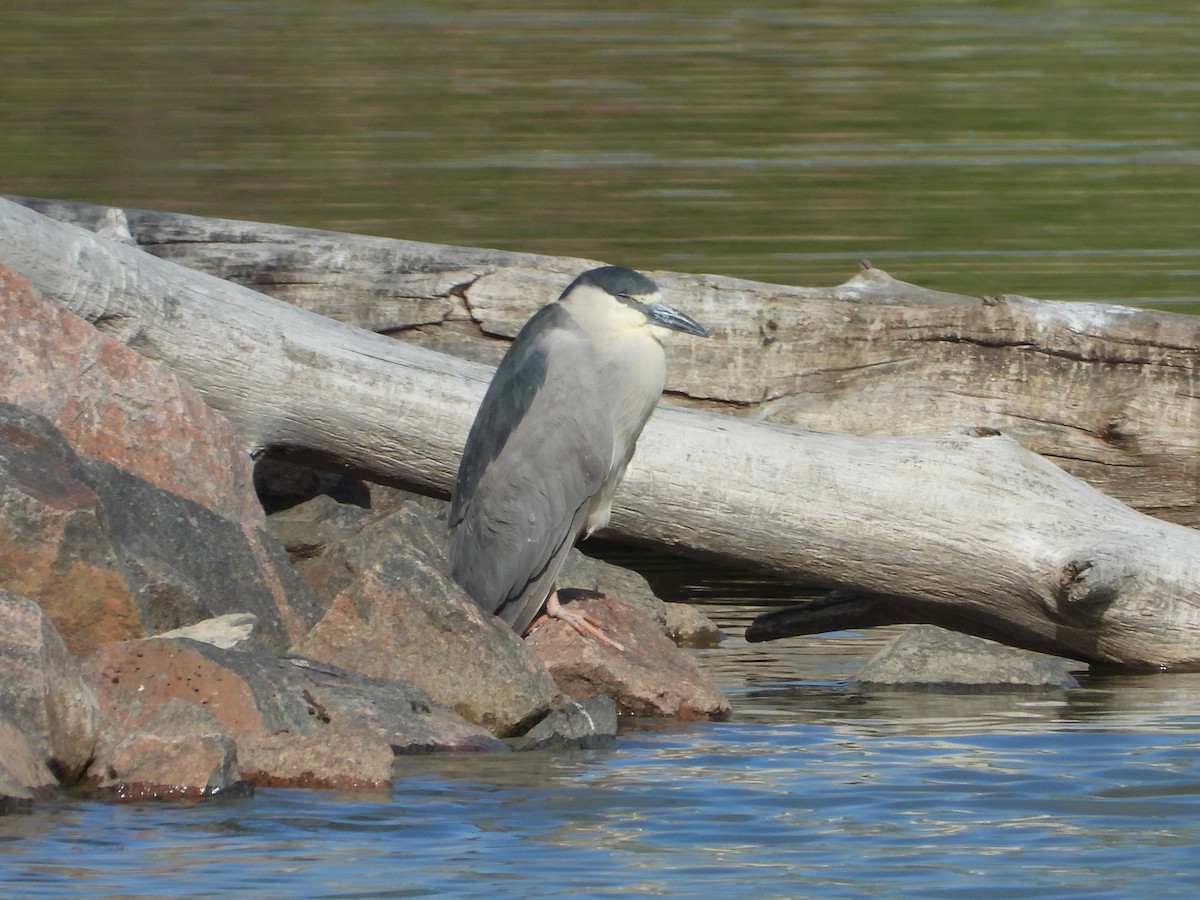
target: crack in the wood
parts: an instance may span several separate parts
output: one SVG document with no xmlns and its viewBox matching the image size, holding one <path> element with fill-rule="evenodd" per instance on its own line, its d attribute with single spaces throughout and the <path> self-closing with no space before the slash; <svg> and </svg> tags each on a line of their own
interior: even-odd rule
<svg viewBox="0 0 1200 900">
<path fill-rule="evenodd" d="M 1072 462 L 1086 463 L 1116 469 L 1128 469 L 1133 470 L 1151 468 L 1153 467 L 1137 462 L 1106 461 L 1083 456 L 1079 456 L 1047 450 L 1041 450 L 1038 454 L 1050 460 L 1060 460 Z"/>
<path fill-rule="evenodd" d="M 1136 434 L 1128 434 L 1120 431 L 1117 422 L 1122 416 L 1115 417 L 1098 426 L 1090 426 L 1064 421 L 1057 421 L 1011 411 L 1008 416 L 1015 420 L 1031 422 L 1040 425 L 1069 430 L 1097 439 L 1106 445 L 1115 449 L 1128 452 L 1137 452 L 1130 447 L 1136 447 L 1138 438 Z M 1041 455 L 1052 455 L 1047 451 Z M 1060 458 L 1074 458 L 1067 455 Z"/>
<path fill-rule="evenodd" d="M 903 356 L 894 358 L 872 362 L 868 362 L 837 367 L 820 368 L 812 370 L 811 376 L 836 375 L 870 370 L 873 369 L 891 367 L 919 360 L 918 356 Z"/>
<path fill-rule="evenodd" d="M 480 321 L 473 308 L 469 294 L 471 288 L 483 278 L 492 273 L 490 271 L 474 275 L 465 281 L 452 285 L 446 293 L 446 296 L 458 297 L 462 302 L 469 319 L 477 328 L 481 336 L 487 336 Z"/>
<path fill-rule="evenodd" d="M 1158 366 L 1175 369 L 1191 369 L 1195 367 L 1195 359 L 1180 363 L 1162 359 L 1154 359 L 1143 356 L 1122 359 L 1050 347 L 1032 342 L 1013 339 L 973 337 L 959 334 L 940 333 L 906 338 L 915 342 L 930 343 L 956 343 L 973 345 L 988 349 L 1022 349 L 1052 357 L 1093 364 L 1103 364 L 1117 366 Z M 1180 352 L 1195 354 L 1194 348 L 1177 348 Z M 1168 351 L 1176 348 L 1164 347 Z"/>
<path fill-rule="evenodd" d="M 109 311 L 103 311 L 94 318 L 90 320 L 92 325 L 99 330 L 108 330 L 129 320 L 136 317 L 127 314 Z"/>
<path fill-rule="evenodd" d="M 762 404 L 765 401 L 755 401 L 731 399 L 709 396 L 699 396 L 680 389 L 665 389 L 662 394 L 667 398 L 678 398 L 696 401 L 700 403 L 710 403 L 720 407 L 732 407 L 740 409 L 748 409 Z M 709 407 L 700 407 L 704 409 L 712 409 Z"/>
<path fill-rule="evenodd" d="M 481 279 L 482 275 L 476 275 L 463 282 L 452 285 L 446 292 L 446 296 L 455 296 L 462 299 L 470 311 L 468 292 L 473 285 Z"/>
</svg>

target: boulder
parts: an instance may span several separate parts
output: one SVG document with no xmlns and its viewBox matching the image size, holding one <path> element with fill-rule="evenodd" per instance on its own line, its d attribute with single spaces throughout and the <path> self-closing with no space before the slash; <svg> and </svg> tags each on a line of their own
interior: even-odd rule
<svg viewBox="0 0 1200 900">
<path fill-rule="evenodd" d="M 285 549 L 293 561 L 298 562 L 319 556 L 328 545 L 347 539 L 370 521 L 382 517 L 384 513 L 339 501 L 327 494 L 320 494 L 305 501 L 273 513 L 267 520 L 268 531 Z M 337 592 L 320 591 L 327 597 Z"/>
<path fill-rule="evenodd" d="M 82 460 L 89 483 L 103 503 L 107 535 L 122 550 L 124 579 L 131 591 L 139 626 L 138 638 L 228 614 L 253 614 L 257 623 L 245 644 L 247 649 L 280 652 L 305 633 L 318 618 L 321 608 L 306 582 L 295 571 L 283 548 L 261 528 L 232 521 L 177 495 L 159 489 L 141 479 L 99 460 Z"/>
<path fill-rule="evenodd" d="M 57 780 L 46 764 L 43 755 L 35 751 L 20 729 L 0 714 L 0 815 L 28 810 L 36 800 L 50 797 L 57 791 Z"/>
<path fill-rule="evenodd" d="M 906 689 L 918 688 L 980 692 L 1015 690 L 1065 690 L 1079 685 L 1069 671 L 1082 666 L 1078 662 L 1009 647 L 985 639 L 950 631 L 934 626 L 919 625 L 909 627 L 868 661 L 850 682 L 852 687 L 867 689 L 893 688 Z"/>
<path fill-rule="evenodd" d="M 605 633 L 626 648 L 621 652 L 593 638 L 580 635 L 575 629 L 560 620 L 546 620 L 531 633 L 526 642 L 549 669 L 561 691 L 579 701 L 603 694 L 613 696 L 620 712 L 633 715 L 720 719 L 730 715 L 730 706 L 712 679 L 661 633 L 655 621 L 621 601 L 602 594 L 569 601 L 602 623 Z"/>
<path fill-rule="evenodd" d="M 364 504 L 359 493 L 350 491 L 343 479 L 335 480 L 291 463 L 282 471 L 291 475 L 284 483 L 294 485 L 292 497 L 300 501 L 268 517 L 268 528 L 295 561 L 313 560 L 332 544 L 351 539 L 356 532 L 404 507 L 421 524 L 407 520 L 423 537 L 428 547 L 430 535 L 443 542 L 447 502 L 374 483 Z M 647 613 L 678 644 L 690 646 L 713 646 L 724 637 L 712 621 L 697 609 L 683 604 L 667 604 L 655 595 L 646 578 L 636 571 L 584 554 L 576 548 L 570 552 L 558 582 L 565 587 L 603 592 Z M 340 563 L 346 554 L 335 552 L 333 564 L 326 569 L 316 562 L 308 570 L 308 576 L 328 603 L 337 592 L 329 585 L 319 587 L 329 576 L 344 577 L 348 569 Z M 437 547 L 435 562 L 442 566 L 443 548 Z M 272 471 L 283 465 L 277 461 Z M 358 568 L 365 564 L 360 557 Z"/>
<path fill-rule="evenodd" d="M 647 579 L 637 571 L 574 549 L 569 553 L 559 581 L 564 587 L 601 592 L 617 598 L 643 611 L 663 627 L 665 632 L 674 639 L 677 633 L 682 643 L 697 646 L 711 646 L 724 637 L 710 619 L 694 607 L 663 602 L 654 592 Z M 432 527 L 441 528 L 446 519 L 448 508 L 446 501 L 378 484 L 370 484 L 369 509 L 354 508 L 346 502 L 336 503 L 332 496 L 318 496 L 315 510 L 290 509 L 286 516 L 295 516 L 294 520 L 275 515 L 268 518 L 269 527 L 294 556 L 303 556 L 305 548 L 323 545 L 319 537 L 345 536 L 346 530 L 360 527 L 368 519 L 406 506 L 424 516 Z M 301 522 L 311 523 L 307 528 Z"/>
<path fill-rule="evenodd" d="M 665 633 L 677 646 L 699 648 L 708 648 L 718 646 L 725 636 L 710 618 L 691 605 L 684 603 L 673 602 L 664 604 L 665 616 Z"/>
<path fill-rule="evenodd" d="M 235 744 L 209 710 L 181 699 L 171 699 L 160 705 L 151 717 L 138 729 L 120 739 L 110 750 L 100 773 L 99 787 L 119 801 L 198 799 L 247 793 L 251 787 L 239 777 Z"/>
<path fill-rule="evenodd" d="M 525 734 L 509 742 L 517 750 L 608 749 L 614 746 L 617 732 L 617 708 L 614 700 L 606 695 L 599 695 L 580 701 L 569 699 Z"/>
<path fill-rule="evenodd" d="M 179 699 L 206 709 L 235 744 L 241 779 L 260 785 L 353 788 L 388 786 L 393 754 L 442 750 L 507 750 L 507 746 L 408 684 L 370 678 L 301 658 L 286 658 L 220 648 L 182 638 L 160 638 L 101 645 L 88 652 L 82 660 L 84 674 L 94 685 L 103 713 L 99 748 L 89 776 L 103 781 L 125 736 L 145 729 L 166 702 Z"/>
<path fill-rule="evenodd" d="M 665 633 L 667 625 L 667 616 L 664 602 L 654 594 L 646 579 L 639 573 L 587 555 L 574 548 L 569 554 L 557 580 L 558 587 L 603 593 L 618 599 L 625 604 L 638 610 L 655 622 L 656 626 Z"/>
<path fill-rule="evenodd" d="M 228 420 L 206 404 L 200 394 L 161 363 L 146 358 L 108 334 L 41 295 L 22 277 L 0 264 L 0 316 L 6 335 L 5 352 L 0 355 L 0 400 L 34 411 L 49 420 L 79 455 L 104 460 L 161 489 L 186 498 L 232 521 L 262 524 L 263 513 L 254 492 L 249 457 Z M 117 318 L 100 321 L 105 330 L 118 331 L 126 323 Z"/>
<path fill-rule="evenodd" d="M 75 783 L 92 756 L 97 736 L 97 700 L 48 617 L 38 606 L 28 599 L 0 589 L 0 718 L 21 733 L 34 753 L 37 768 L 43 766 L 65 784 Z M 2 754 L 0 759 L 9 760 L 8 754 Z"/>
<path fill-rule="evenodd" d="M 283 549 L 258 526 L 236 522 L 100 460 L 78 456 L 48 420 L 20 407 L 0 402 L 0 552 L 0 585 L 31 598 L 46 611 L 71 649 L 77 651 L 99 643 L 142 637 L 228 613 L 251 613 L 258 622 L 249 644 L 264 650 L 280 651 L 305 633 L 319 613 L 315 596 L 293 570 Z"/>
<path fill-rule="evenodd" d="M 554 681 L 520 638 L 502 621 L 480 610 L 445 572 L 442 529 L 414 505 L 405 505 L 326 547 L 320 557 L 300 563 L 301 572 L 310 578 L 319 596 L 335 591 L 326 614 L 293 651 L 378 678 L 404 680 L 426 691 L 430 696 L 500 736 L 521 734 L 551 710 L 557 693 Z"/>
</svg>

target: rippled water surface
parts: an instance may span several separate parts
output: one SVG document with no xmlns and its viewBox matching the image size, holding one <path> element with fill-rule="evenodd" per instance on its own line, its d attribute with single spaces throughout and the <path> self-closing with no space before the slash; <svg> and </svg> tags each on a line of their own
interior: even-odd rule
<svg viewBox="0 0 1200 900">
<path fill-rule="evenodd" d="M 1193 2 L 906 2 L 843 0 L 818 4 L 700 0 L 674 4 L 571 2 L 398 2 L 387 0 L 163 3 L 123 0 L 97 4 L 11 0 L 0 13 L 4 76 L 0 84 L 0 158 L 4 191 L 366 232 L 429 241 L 580 256 L 644 268 L 713 272 L 811 286 L 844 282 L 864 256 L 904 280 L 966 293 L 1020 293 L 1052 299 L 1108 299 L 1143 303 L 1195 301 L 1200 289 L 1200 14 Z"/>
<path fill-rule="evenodd" d="M 864 256 L 898 277 L 940 289 L 1192 307 L 1200 292 L 1200 16 L 1194 2 L 714 2 L 438 2 L 11 2 L 0 9 L 0 191 L 307 225 L 431 241 L 580 256 L 647 268 L 713 272 L 812 286 L 844 281 Z M 843 634 L 751 647 L 739 638 L 746 621 L 780 592 L 725 577 L 698 582 L 685 574 L 667 592 L 702 604 L 731 634 L 724 646 L 695 653 L 729 693 L 736 715 L 726 724 L 628 723 L 614 751 L 532 756 L 402 759 L 389 796 L 260 790 L 254 798 L 187 806 L 74 803 L 0 819 L 0 886 L 11 896 L 90 896 L 663 895 L 1112 897 L 1194 895 L 1200 884 L 1200 677 L 1081 673 L 1081 687 L 1058 695 L 857 694 L 845 682 L 890 633 Z"/>
<path fill-rule="evenodd" d="M 747 645 L 739 635 L 750 616 L 742 602 L 703 605 L 731 634 L 722 647 L 694 652 L 728 692 L 737 714 L 725 723 L 628 722 L 615 750 L 491 756 L 444 755 L 401 759 L 390 795 L 261 790 L 252 798 L 184 806 L 81 803 L 0 820 L 0 883 L 16 895 L 356 897 L 433 895 L 594 896 L 625 894 L 764 896 L 960 896 L 979 890 L 989 896 L 1192 896 L 1200 885 L 1200 676 L 1108 676 L 1080 673 L 1081 686 L 1066 693 L 978 695 L 856 692 L 845 681 L 893 631 L 839 634 L 776 646 Z"/>
</svg>

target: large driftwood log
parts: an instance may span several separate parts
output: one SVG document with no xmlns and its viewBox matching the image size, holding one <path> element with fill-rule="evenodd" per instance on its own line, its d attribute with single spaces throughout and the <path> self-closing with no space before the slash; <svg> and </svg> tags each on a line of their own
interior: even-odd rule
<svg viewBox="0 0 1200 900">
<path fill-rule="evenodd" d="M 710 407 L 756 419 L 853 434 L 939 434 L 963 426 L 994 427 L 1105 492 L 1151 515 L 1200 527 L 1200 318 L 1108 305 L 1047 302 L 1015 296 L 977 298 L 924 290 L 869 268 L 843 285 L 826 289 L 787 287 L 712 276 L 654 273 L 666 291 L 718 335 L 711 341 L 679 341 L 669 348 L 669 389 L 678 403 Z M 461 357 L 495 363 L 522 322 L 592 261 L 426 244 L 271 225 L 50 201 L 22 201 L 52 216 L 92 227 L 119 214 L 140 246 L 158 256 L 248 286 L 328 316 Z"/>
<path fill-rule="evenodd" d="M 612 530 L 621 535 L 865 594 L 861 624 L 908 620 L 935 623 L 1022 646 L 1104 663 L 1184 668 L 1200 666 L 1200 533 L 1136 513 L 1006 438 L 983 429 L 944 436 L 860 437 L 819 433 L 665 405 L 651 419 L 615 504 Z M 445 493 L 489 369 L 345 325 L 0 201 L 0 261 L 29 278 L 42 292 L 138 350 L 172 366 L 233 420 L 250 448 L 293 445 L 343 460 L 358 469 Z"/>
</svg>

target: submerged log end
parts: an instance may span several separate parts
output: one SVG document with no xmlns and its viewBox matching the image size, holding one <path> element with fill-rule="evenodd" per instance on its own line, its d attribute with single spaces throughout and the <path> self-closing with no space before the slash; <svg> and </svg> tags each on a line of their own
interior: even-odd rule
<svg viewBox="0 0 1200 900">
<path fill-rule="evenodd" d="M 788 637 L 826 633 L 841 630 L 877 627 L 902 623 L 908 620 L 882 598 L 850 591 L 836 590 L 824 596 L 796 605 L 764 613 L 755 618 L 745 633 L 745 639 L 752 643 L 765 642 Z"/>
</svg>

